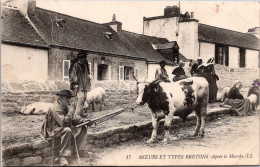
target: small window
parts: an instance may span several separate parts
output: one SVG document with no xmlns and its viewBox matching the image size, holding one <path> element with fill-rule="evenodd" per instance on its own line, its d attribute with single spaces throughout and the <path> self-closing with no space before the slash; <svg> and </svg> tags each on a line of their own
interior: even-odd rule
<svg viewBox="0 0 260 167">
<path fill-rule="evenodd" d="M 63 72 L 62 71 L 63 76 L 63 81 L 69 81 L 69 74 L 70 60 L 63 60 L 63 68 L 62 66 Z"/>
<path fill-rule="evenodd" d="M 104 33 L 107 38 L 111 40 L 113 39 L 113 33 L 109 32 L 106 32 Z"/>
<path fill-rule="evenodd" d="M 246 66 L 245 57 L 245 49 L 240 48 L 239 51 L 240 55 L 239 56 L 239 67 L 243 68 L 244 67 Z"/>
<path fill-rule="evenodd" d="M 89 67 L 89 75 L 91 75 L 91 63 L 88 63 Z"/>
<path fill-rule="evenodd" d="M 134 70 L 134 74 L 135 80 L 138 80 L 139 74 L 139 68 L 135 68 Z"/>
<path fill-rule="evenodd" d="M 119 66 L 119 81 L 124 81 L 124 66 Z"/>
<path fill-rule="evenodd" d="M 60 18 L 58 18 L 57 17 L 56 22 L 57 27 L 62 28 L 64 28 L 65 20 Z"/>
</svg>

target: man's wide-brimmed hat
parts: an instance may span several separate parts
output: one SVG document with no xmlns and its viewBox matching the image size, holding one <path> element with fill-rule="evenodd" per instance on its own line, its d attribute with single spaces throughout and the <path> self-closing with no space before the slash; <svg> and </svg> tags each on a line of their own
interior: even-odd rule
<svg viewBox="0 0 260 167">
<path fill-rule="evenodd" d="M 167 61 L 163 60 L 158 63 L 160 64 L 166 64 L 166 62 Z"/>
<path fill-rule="evenodd" d="M 56 94 L 56 95 L 61 96 L 71 97 L 75 97 L 72 92 L 73 91 L 67 90 L 62 90 L 57 93 Z"/>
<path fill-rule="evenodd" d="M 77 59 L 82 58 L 87 58 L 87 54 L 88 55 L 86 52 L 82 51 L 80 51 L 77 55 Z"/>
</svg>

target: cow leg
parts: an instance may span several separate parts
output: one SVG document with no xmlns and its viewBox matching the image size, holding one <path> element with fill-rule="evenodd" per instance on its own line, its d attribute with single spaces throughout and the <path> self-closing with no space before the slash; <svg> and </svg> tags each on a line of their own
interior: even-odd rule
<svg viewBox="0 0 260 167">
<path fill-rule="evenodd" d="M 152 119 L 152 123 L 153 129 L 151 137 L 147 142 L 147 143 L 151 143 L 155 141 L 156 139 L 158 127 L 159 123 L 158 125 L 159 119 L 157 119 L 156 114 L 151 111 Z"/>
<path fill-rule="evenodd" d="M 198 136 L 203 137 L 204 135 L 204 131 L 206 118 L 207 112 L 207 106 L 208 102 L 207 104 L 208 99 L 206 98 L 202 98 L 204 99 L 198 99 L 198 104 L 196 108 L 195 107 L 195 112 L 197 120 L 197 122 L 194 134 L 192 135 L 194 136 Z"/>
<path fill-rule="evenodd" d="M 196 126 L 194 134 L 191 136 L 198 136 L 199 131 L 201 126 L 201 114 L 200 109 L 195 109 L 196 118 L 197 118 Z"/>
<path fill-rule="evenodd" d="M 173 117 L 173 113 L 175 112 L 171 111 L 173 112 L 170 111 L 168 115 L 165 115 L 165 121 L 164 125 L 165 131 L 165 135 L 163 141 L 163 143 L 167 143 L 168 139 L 169 141 L 170 128 L 172 121 Z"/>
<path fill-rule="evenodd" d="M 206 107 L 203 107 L 201 110 L 201 125 L 200 129 L 199 136 L 202 137 L 204 136 L 204 132 L 206 119 L 207 113 Z"/>
</svg>

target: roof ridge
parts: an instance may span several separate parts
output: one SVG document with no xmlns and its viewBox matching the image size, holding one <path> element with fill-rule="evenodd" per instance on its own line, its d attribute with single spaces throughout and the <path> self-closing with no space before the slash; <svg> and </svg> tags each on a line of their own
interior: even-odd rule
<svg viewBox="0 0 260 167">
<path fill-rule="evenodd" d="M 17 11 L 19 15 L 23 18 L 25 22 L 27 22 L 30 28 L 32 28 L 32 30 L 36 33 L 39 38 L 44 44 L 48 46 L 48 44 L 38 33 L 30 22 L 26 17 L 27 17 L 29 16 L 24 16 L 20 10 L 19 9 L 9 8 L 8 7 L 5 9 L 9 9 L 12 10 Z"/>
<path fill-rule="evenodd" d="M 152 36 L 141 34 L 138 33 L 125 30 L 121 30 L 123 31 L 134 34 L 142 36 L 151 37 L 157 38 L 160 39 L 165 39 L 168 40 L 166 38 L 156 37 L 157 36 Z"/>
<path fill-rule="evenodd" d="M 45 10 L 46 11 L 55 13 L 66 16 L 72 18 L 73 18 L 84 21 L 96 24 L 106 27 L 109 27 L 106 25 L 103 24 L 105 23 L 99 23 L 91 21 L 84 19 L 69 15 L 62 13 L 57 12 L 50 10 L 38 7 L 35 7 L 41 10 Z"/>
<path fill-rule="evenodd" d="M 201 23 L 199 23 L 199 24 L 212 27 L 225 30 L 234 32 L 243 34 L 253 36 L 255 36 L 247 33 L 237 31 L 224 28 L 214 26 Z"/>
</svg>

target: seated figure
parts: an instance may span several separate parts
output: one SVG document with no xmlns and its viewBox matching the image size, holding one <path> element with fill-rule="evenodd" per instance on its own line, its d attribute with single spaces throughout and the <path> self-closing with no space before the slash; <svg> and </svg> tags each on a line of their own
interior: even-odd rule
<svg viewBox="0 0 260 167">
<path fill-rule="evenodd" d="M 229 91 L 227 97 L 224 102 L 224 104 L 231 105 L 233 110 L 234 110 L 236 114 L 240 116 L 244 116 L 247 115 L 248 112 L 250 112 L 250 103 L 249 99 L 243 97 L 239 90 L 242 88 L 242 83 L 240 81 L 236 81 L 234 85 Z"/>
</svg>

